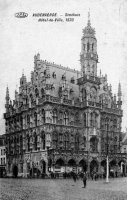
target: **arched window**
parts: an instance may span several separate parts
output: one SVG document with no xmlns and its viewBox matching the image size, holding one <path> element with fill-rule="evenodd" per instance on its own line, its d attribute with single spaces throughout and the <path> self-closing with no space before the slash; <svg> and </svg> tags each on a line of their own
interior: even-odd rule
<svg viewBox="0 0 127 200">
<path fill-rule="evenodd" d="M 86 147 L 86 138 L 87 137 L 83 136 L 83 142 L 85 149 Z"/>
<path fill-rule="evenodd" d="M 87 94 L 86 93 L 86 89 L 83 89 L 83 100 L 86 100 Z"/>
<path fill-rule="evenodd" d="M 77 111 L 75 114 L 75 124 L 78 125 L 79 125 L 79 121 L 80 121 L 79 117 L 79 113 Z"/>
<path fill-rule="evenodd" d="M 91 91 L 90 96 L 90 100 L 93 102 L 95 102 L 97 97 L 97 91 L 95 87 L 93 87 L 89 90 Z"/>
<path fill-rule="evenodd" d="M 94 51 L 94 43 L 92 43 L 92 51 Z"/>
<path fill-rule="evenodd" d="M 16 148 L 17 144 L 16 145 L 17 141 L 16 143 L 16 137 L 14 137 L 14 152 L 16 152 Z"/>
<path fill-rule="evenodd" d="M 28 134 L 27 137 L 27 150 L 30 151 L 30 138 Z"/>
<path fill-rule="evenodd" d="M 53 139 L 53 144 L 54 148 L 57 148 L 58 142 L 58 133 L 57 132 L 53 132 L 52 141 Z"/>
<path fill-rule="evenodd" d="M 98 146 L 97 148 L 98 144 L 98 141 L 96 137 L 92 137 L 90 140 L 90 151 L 93 152 L 97 152 L 98 150 Z"/>
<path fill-rule="evenodd" d="M 90 125 L 92 128 L 93 124 L 93 113 L 90 113 Z"/>
<path fill-rule="evenodd" d="M 63 112 L 61 110 L 59 113 L 59 124 L 63 124 Z"/>
<path fill-rule="evenodd" d="M 22 153 L 23 147 L 23 139 L 21 134 L 20 139 L 20 153 Z"/>
<path fill-rule="evenodd" d="M 84 125 L 86 128 L 87 124 L 86 119 L 87 121 L 86 113 L 84 113 Z"/>
<path fill-rule="evenodd" d="M 92 66 L 92 72 L 93 76 L 95 72 L 95 68 L 93 64 Z"/>
<path fill-rule="evenodd" d="M 42 87 L 41 92 L 41 96 L 44 97 L 45 93 L 44 89 Z"/>
<path fill-rule="evenodd" d="M 86 49 L 86 45 L 84 43 L 83 45 L 83 49 L 85 52 Z"/>
<path fill-rule="evenodd" d="M 53 124 L 56 124 L 57 122 L 57 111 L 55 110 L 53 110 Z"/>
<path fill-rule="evenodd" d="M 115 118 L 113 124 L 114 131 L 116 131 L 117 127 L 117 120 Z"/>
<path fill-rule="evenodd" d="M 90 45 L 88 41 L 87 46 L 87 51 L 88 53 L 90 49 Z"/>
<path fill-rule="evenodd" d="M 63 142 L 63 133 L 59 133 L 59 141 L 62 142 Z"/>
<path fill-rule="evenodd" d="M 27 115 L 27 125 L 29 128 L 30 124 L 30 117 L 31 116 Z"/>
<path fill-rule="evenodd" d="M 71 113 L 70 116 L 70 125 L 74 125 L 74 113 Z"/>
<path fill-rule="evenodd" d="M 68 125 L 69 117 L 68 118 L 68 113 L 66 111 L 64 114 L 64 125 Z"/>
<path fill-rule="evenodd" d="M 18 128 L 17 127 L 16 118 L 14 118 L 14 129 Z"/>
<path fill-rule="evenodd" d="M 90 73 L 90 64 L 88 62 L 87 69 L 88 73 Z"/>
<path fill-rule="evenodd" d="M 39 92 L 37 88 L 35 90 L 35 96 L 38 97 L 39 97 Z"/>
<path fill-rule="evenodd" d="M 43 149 L 45 149 L 46 145 L 46 141 L 45 134 L 43 136 Z"/>
<path fill-rule="evenodd" d="M 20 124 L 21 130 L 23 127 L 23 119 L 21 115 L 20 117 Z"/>
<path fill-rule="evenodd" d="M 30 96 L 31 104 L 33 101 L 33 95 L 31 93 Z"/>
<path fill-rule="evenodd" d="M 69 148 L 69 134 L 66 132 L 64 135 L 64 148 L 67 149 Z"/>
<path fill-rule="evenodd" d="M 37 150 L 37 136 L 35 132 L 34 137 L 34 149 Z"/>
<path fill-rule="evenodd" d="M 42 123 L 45 123 L 45 110 L 43 108 L 42 113 Z"/>
<path fill-rule="evenodd" d="M 98 127 L 98 116 L 95 112 L 95 119 L 94 126 L 97 127 Z"/>
<path fill-rule="evenodd" d="M 78 151 L 79 149 L 79 133 L 76 133 L 75 138 L 75 150 Z"/>
<path fill-rule="evenodd" d="M 34 119 L 35 127 L 37 126 L 37 113 L 35 111 L 34 115 Z"/>
</svg>

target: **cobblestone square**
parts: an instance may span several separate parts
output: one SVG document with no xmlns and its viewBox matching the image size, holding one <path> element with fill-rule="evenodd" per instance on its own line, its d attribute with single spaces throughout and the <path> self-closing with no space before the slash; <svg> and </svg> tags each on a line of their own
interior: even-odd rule
<svg viewBox="0 0 127 200">
<path fill-rule="evenodd" d="M 112 179 L 111 178 L 110 183 L 106 184 L 104 180 L 94 181 L 88 180 L 87 183 L 87 188 L 83 189 L 82 179 L 78 180 L 74 183 L 72 179 L 53 179 L 55 180 L 49 179 L 16 179 L 0 179 L 0 200 L 127 200 L 127 178 L 118 178 L 116 179 Z"/>
</svg>

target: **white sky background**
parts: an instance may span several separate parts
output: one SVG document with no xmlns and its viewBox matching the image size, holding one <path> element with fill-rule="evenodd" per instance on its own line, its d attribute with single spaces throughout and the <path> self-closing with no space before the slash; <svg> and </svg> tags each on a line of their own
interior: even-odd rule
<svg viewBox="0 0 127 200">
<path fill-rule="evenodd" d="M 90 8 L 91 18 L 91 25 L 96 29 L 96 34 L 99 60 L 98 69 L 98 75 L 101 68 L 102 74 L 108 73 L 108 82 L 112 84 L 113 93 L 117 93 L 119 80 L 121 83 L 122 89 L 123 111 L 124 113 L 122 126 L 124 131 L 127 124 L 127 1 L 125 0 L 51 0 L 0 0 L 0 35 L 1 33 L 0 42 L 0 134 L 4 134 L 4 125 L 3 114 L 5 110 L 4 106 L 5 102 L 6 87 L 8 83 L 11 98 L 14 99 L 14 93 L 17 84 L 19 87 L 19 78 L 21 77 L 23 69 L 29 81 L 30 77 L 30 73 L 33 69 L 34 65 L 33 60 L 34 55 L 39 52 L 42 60 L 45 60 L 80 70 L 79 55 L 80 55 L 81 45 L 82 29 L 86 26 L 87 22 L 89 8 Z M 57 12 L 58 16 L 63 15 L 64 22 L 38 22 L 38 18 L 32 17 L 33 13 L 44 13 L 46 12 Z M 65 13 L 74 13 L 80 14 L 80 17 L 75 17 L 74 22 L 65 22 Z M 23 19 L 15 18 L 14 14 L 18 12 L 24 12 L 28 13 L 28 17 Z"/>
</svg>

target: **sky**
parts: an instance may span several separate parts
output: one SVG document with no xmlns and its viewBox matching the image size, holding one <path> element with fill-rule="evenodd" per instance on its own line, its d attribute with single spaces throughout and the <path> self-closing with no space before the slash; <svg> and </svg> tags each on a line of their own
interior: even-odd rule
<svg viewBox="0 0 127 200">
<path fill-rule="evenodd" d="M 0 5 L 0 66 L 0 134 L 4 134 L 4 123 L 3 114 L 5 111 L 5 102 L 6 88 L 8 84 L 10 96 L 14 100 L 14 90 L 19 87 L 19 80 L 23 71 L 29 81 L 30 79 L 30 73 L 33 69 L 34 65 L 34 55 L 39 52 L 42 60 L 46 60 L 70 68 L 80 70 L 80 64 L 79 60 L 80 56 L 81 46 L 82 29 L 86 26 L 88 18 L 88 11 L 90 10 L 91 25 L 95 28 L 97 41 L 97 49 L 99 58 L 98 69 L 98 75 L 101 68 L 101 70 L 103 75 L 107 74 L 108 79 L 108 83 L 112 85 L 112 90 L 116 95 L 118 91 L 118 83 L 121 82 L 122 92 L 122 99 L 123 103 L 122 107 L 123 111 L 122 130 L 125 131 L 125 127 L 127 127 L 127 52 L 127 1 L 125 0 L 50 0 L 1 0 Z M 39 17 L 33 17 L 33 13 L 57 13 L 57 18 L 60 18 L 64 21 L 50 22 L 38 21 Z M 74 21 L 70 22 L 66 21 L 65 13 L 81 15 L 74 18 Z M 14 14 L 20 12 L 28 13 L 28 17 L 24 18 L 16 18 Z M 53 19 L 55 18 L 51 17 L 49 18 Z"/>
</svg>

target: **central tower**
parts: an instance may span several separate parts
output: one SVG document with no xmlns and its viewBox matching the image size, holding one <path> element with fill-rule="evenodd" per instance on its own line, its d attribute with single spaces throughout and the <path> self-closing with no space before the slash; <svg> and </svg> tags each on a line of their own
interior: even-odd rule
<svg viewBox="0 0 127 200">
<path fill-rule="evenodd" d="M 88 13 L 88 20 L 87 25 L 83 30 L 83 36 L 81 40 L 81 51 L 80 58 L 81 66 L 81 70 L 83 74 L 83 76 L 86 75 L 97 76 L 97 65 L 98 61 L 97 48 L 97 41 L 95 35 L 95 29 L 91 27 L 90 17 L 90 13 Z"/>
</svg>

